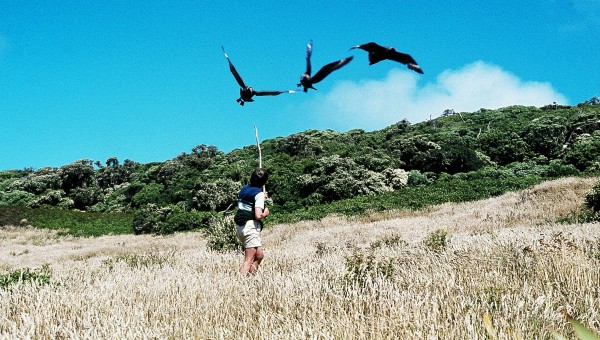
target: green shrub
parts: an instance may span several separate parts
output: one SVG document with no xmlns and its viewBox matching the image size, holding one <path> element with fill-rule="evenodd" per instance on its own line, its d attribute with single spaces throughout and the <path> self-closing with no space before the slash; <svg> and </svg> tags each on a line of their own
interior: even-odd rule
<svg viewBox="0 0 600 340">
<path fill-rule="evenodd" d="M 407 242 L 402 239 L 399 235 L 391 235 L 393 236 L 386 237 L 380 240 L 371 243 L 369 248 L 373 250 L 383 247 L 395 247 L 401 245 L 407 245 Z"/>
<path fill-rule="evenodd" d="M 68 209 L 74 207 L 74 203 L 72 199 L 66 196 L 66 193 L 61 189 L 56 190 L 50 190 L 41 195 L 36 196 L 36 197 L 29 205 L 30 207 L 34 208 L 45 207 L 43 206 L 49 207 L 56 206 L 64 209 Z"/>
<path fill-rule="evenodd" d="M 36 196 L 33 194 L 25 191 L 19 190 L 14 190 L 6 192 L 0 192 L 0 205 L 9 206 L 27 206 L 34 201 Z"/>
<path fill-rule="evenodd" d="M 166 252 L 162 252 L 156 249 L 150 251 L 145 253 L 132 253 L 120 255 L 116 257 L 116 261 L 121 261 L 127 264 L 128 267 L 135 268 L 142 268 L 157 267 L 162 268 L 167 265 L 173 265 L 175 262 L 175 251 L 171 250 Z M 105 264 L 109 264 L 106 261 Z"/>
<path fill-rule="evenodd" d="M 214 182 L 200 182 L 195 185 L 196 189 L 193 198 L 193 207 L 202 210 L 215 210 L 219 211 L 227 209 L 228 206 L 236 202 L 237 196 L 241 186 L 239 182 L 227 179 L 220 179 Z"/>
<path fill-rule="evenodd" d="M 424 246 L 428 249 L 434 252 L 438 253 L 442 252 L 446 249 L 449 242 L 449 239 L 447 231 L 439 229 L 439 230 L 434 231 L 427 235 L 423 242 Z"/>
<path fill-rule="evenodd" d="M 388 279 L 393 276 L 395 269 L 394 265 L 396 261 L 392 258 L 387 258 L 377 259 L 374 254 L 372 249 L 366 252 L 359 249 L 354 249 L 353 253 L 349 256 L 345 256 L 345 262 L 346 272 L 344 275 L 344 281 L 349 284 L 357 284 L 360 286 L 364 286 L 370 282 L 372 282 L 378 278 Z"/>
<path fill-rule="evenodd" d="M 224 216 L 220 214 L 215 214 L 209 221 L 206 231 L 206 236 L 208 240 L 207 247 L 211 250 L 219 252 L 238 251 L 242 251 L 242 245 L 237 237 L 236 225 L 233 220 L 233 216 L 229 215 Z"/>
<path fill-rule="evenodd" d="M 543 175 L 547 177 L 559 177 L 576 176 L 580 174 L 580 172 L 574 165 L 570 164 L 566 164 L 560 160 L 551 160 L 546 167 L 546 171 Z"/>
<path fill-rule="evenodd" d="M 135 213 L 133 219 L 132 225 L 134 234 L 160 233 L 161 227 L 167 220 L 173 211 L 172 207 L 161 207 L 153 203 L 149 203 Z"/>
<path fill-rule="evenodd" d="M 17 270 L 9 273 L 4 274 L 0 274 L 0 289 L 6 289 L 10 286 L 19 283 L 32 282 L 36 284 L 50 284 L 50 272 L 49 267 L 46 265 L 39 270 L 32 270 L 28 268 L 22 269 Z"/>
<path fill-rule="evenodd" d="M 143 186 L 140 191 L 135 194 L 132 198 L 132 203 L 134 207 L 142 207 L 149 204 L 162 205 L 166 203 L 166 199 L 164 195 L 165 190 L 164 185 L 157 183 L 150 183 L 150 184 Z"/>
<path fill-rule="evenodd" d="M 165 222 L 161 224 L 158 230 L 158 234 L 168 234 L 176 232 L 192 230 L 202 228 L 206 228 L 215 214 L 214 212 L 182 211 L 175 211 L 169 215 Z"/>
<path fill-rule="evenodd" d="M 58 230 L 60 234 L 66 234 L 85 237 L 94 236 L 100 236 L 110 234 L 131 234 L 132 215 L 123 213 L 104 213 L 72 211 L 55 208 L 41 208 L 35 209 L 19 206 L 0 206 L 0 226 L 5 225 L 19 225 L 21 220 L 26 219 L 31 226 L 38 228 L 45 228 L 54 230 Z"/>
<path fill-rule="evenodd" d="M 432 180 L 418 170 L 411 170 L 408 175 L 408 180 L 407 185 L 412 186 L 420 186 L 427 185 L 433 182 L 432 181 Z"/>
<path fill-rule="evenodd" d="M 585 200 L 585 204 L 588 208 L 592 209 L 593 212 L 596 213 L 600 212 L 600 182 L 597 182 L 592 188 L 586 195 Z"/>
</svg>

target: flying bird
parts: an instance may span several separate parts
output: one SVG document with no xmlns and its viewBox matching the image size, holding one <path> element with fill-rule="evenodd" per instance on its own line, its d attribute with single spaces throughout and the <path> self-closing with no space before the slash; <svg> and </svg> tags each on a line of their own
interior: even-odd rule
<svg viewBox="0 0 600 340">
<path fill-rule="evenodd" d="M 310 40 L 307 45 L 306 61 L 307 61 L 306 71 L 302 75 L 300 79 L 300 83 L 297 84 L 298 87 L 302 86 L 304 87 L 303 91 L 307 92 L 309 88 L 316 90 L 312 85 L 321 81 L 331 73 L 336 70 L 344 66 L 350 62 L 353 58 L 353 56 L 330 63 L 322 67 L 315 75 L 311 77 L 311 62 L 310 60 L 312 52 L 312 40 Z"/>
<path fill-rule="evenodd" d="M 354 46 L 350 50 L 358 48 L 368 52 L 368 54 L 370 65 L 372 65 L 386 59 L 399 62 L 408 66 L 408 68 L 418 73 L 422 74 L 424 73 L 421 68 L 413 58 L 408 54 L 398 52 L 395 48 L 391 47 L 384 47 L 377 44 L 373 42 L 370 42 L 365 44 Z"/>
<path fill-rule="evenodd" d="M 230 60 L 222 45 L 223 53 L 228 61 L 231 73 L 232 73 L 240 87 L 240 98 L 235 100 L 242 106 L 247 102 L 254 102 L 253 96 L 275 96 L 284 93 L 291 93 L 298 92 L 295 90 L 273 91 L 258 91 L 250 86 L 246 86 L 243 80 L 239 74 Z"/>
</svg>

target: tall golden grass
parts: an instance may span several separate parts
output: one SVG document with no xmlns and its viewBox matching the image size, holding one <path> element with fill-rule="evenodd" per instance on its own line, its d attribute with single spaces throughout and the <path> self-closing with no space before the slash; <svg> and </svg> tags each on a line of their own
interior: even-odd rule
<svg viewBox="0 0 600 340">
<path fill-rule="evenodd" d="M 185 233 L 167 237 L 147 236 L 108 236 L 96 238 L 60 237 L 49 231 L 12 227 L 0 229 L 0 272 L 47 267 L 51 269 L 51 284 L 24 282 L 0 291 L 0 338 L 165 339 L 277 339 L 300 338 L 326 339 L 447 338 L 453 339 L 484 338 L 514 339 L 549 338 L 554 332 L 575 336 L 562 314 L 568 313 L 595 332 L 600 332 L 600 223 L 558 224 L 556 219 L 579 211 L 585 194 L 598 179 L 567 178 L 545 183 L 530 189 L 476 202 L 442 205 L 415 212 L 404 211 L 376 214 L 352 220 L 332 216 L 321 221 L 271 226 L 263 231 L 266 256 L 258 275 L 241 278 L 237 272 L 243 257 L 238 253 L 221 254 L 209 251 L 201 233 Z M 450 240 L 441 251 L 432 251 L 423 241 L 436 230 L 445 230 Z M 361 281 L 348 274 L 356 265 L 365 276 Z"/>
</svg>

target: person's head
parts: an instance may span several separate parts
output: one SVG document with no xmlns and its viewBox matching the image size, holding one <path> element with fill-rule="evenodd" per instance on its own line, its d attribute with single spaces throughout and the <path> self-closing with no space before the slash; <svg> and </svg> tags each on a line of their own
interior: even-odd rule
<svg viewBox="0 0 600 340">
<path fill-rule="evenodd" d="M 268 179 L 268 175 L 267 171 L 263 168 L 256 168 L 253 172 L 250 177 L 250 186 L 255 187 L 259 187 L 259 188 L 265 185 Z"/>
</svg>

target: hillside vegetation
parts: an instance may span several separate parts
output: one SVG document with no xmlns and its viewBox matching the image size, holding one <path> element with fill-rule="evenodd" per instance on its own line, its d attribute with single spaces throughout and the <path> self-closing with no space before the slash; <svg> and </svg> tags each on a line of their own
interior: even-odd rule
<svg viewBox="0 0 600 340">
<path fill-rule="evenodd" d="M 267 188 L 271 198 L 272 223 L 321 218 L 329 214 L 355 214 L 370 210 L 384 210 L 407 207 L 417 208 L 441 202 L 473 200 L 523 188 L 549 178 L 598 173 L 600 169 L 600 102 L 594 99 L 575 106 L 557 106 L 535 107 L 513 106 L 494 110 L 482 109 L 471 113 L 446 110 L 441 117 L 416 124 L 404 120 L 379 131 L 354 130 L 343 132 L 311 130 L 261 142 L 264 166 L 271 174 Z M 164 162 L 141 164 L 134 161 L 111 158 L 103 162 L 83 159 L 57 168 L 11 170 L 0 172 L 0 224 L 24 224 L 59 229 L 77 235 L 96 235 L 106 233 L 165 233 L 207 227 L 211 222 L 222 218 L 235 201 L 238 190 L 258 163 L 258 146 L 252 145 L 226 153 L 203 144 Z M 72 220 L 81 222 L 60 227 L 53 221 Z M 108 213 L 113 224 L 94 222 Z M 106 225 L 105 229 L 99 229 L 94 225 Z M 84 219 L 80 211 L 88 213 Z"/>
<path fill-rule="evenodd" d="M 59 234 L 55 231 L 25 227 L 0 227 L 0 255 L 2 259 L 0 281 L 0 337 L 14 338 L 175 339 L 208 339 L 231 338 L 258 339 L 395 339 L 430 338 L 453 339 L 548 339 L 556 332 L 572 339 L 575 335 L 563 314 L 571 315 L 596 334 L 600 334 L 600 296 L 598 290 L 600 279 L 600 223 L 556 223 L 565 216 L 578 216 L 587 193 L 598 179 L 571 177 L 546 182 L 521 190 L 477 201 L 441 204 L 418 210 L 386 211 L 352 218 L 330 217 L 321 220 L 272 225 L 263 231 L 266 257 L 257 276 L 241 277 L 236 273 L 244 255 L 237 252 L 213 252 L 201 232 L 176 233 L 168 236 L 144 235 L 121 235 L 81 238 Z"/>
</svg>

